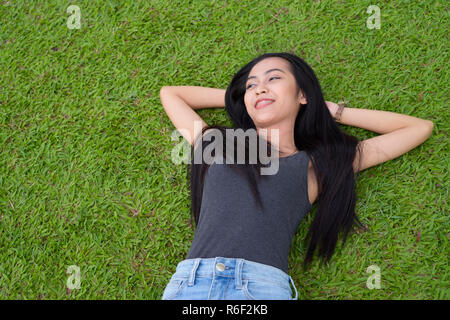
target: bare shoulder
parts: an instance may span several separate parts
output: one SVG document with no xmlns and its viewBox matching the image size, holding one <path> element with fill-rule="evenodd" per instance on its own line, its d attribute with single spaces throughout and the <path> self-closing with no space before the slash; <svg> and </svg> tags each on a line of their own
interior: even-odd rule
<svg viewBox="0 0 450 320">
<path fill-rule="evenodd" d="M 308 195 L 309 201 L 312 205 L 316 200 L 318 195 L 318 185 L 314 169 L 312 165 L 312 163 L 310 160 L 308 167 L 308 179 L 307 177 L 308 183 Z"/>
</svg>

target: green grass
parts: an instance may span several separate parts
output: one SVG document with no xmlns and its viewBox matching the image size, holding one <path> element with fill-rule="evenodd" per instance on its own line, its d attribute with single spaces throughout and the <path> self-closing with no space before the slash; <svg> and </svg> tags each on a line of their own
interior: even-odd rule
<svg viewBox="0 0 450 320">
<path fill-rule="evenodd" d="M 306 249 L 301 242 L 313 217 L 311 213 L 303 221 L 292 243 L 289 267 L 301 299 L 449 299 L 448 148 L 448 13 L 447 1 L 226 1 L 105 1 L 0 1 L 0 8 L 0 227 L 0 299 L 159 299 L 178 262 L 185 258 L 194 234 L 189 225 L 189 194 L 185 164 L 177 165 L 170 161 L 170 152 L 179 141 L 172 141 L 170 135 L 174 129 L 159 101 L 159 89 L 164 85 L 193 85 L 226 88 L 235 72 L 253 58 L 265 52 L 290 51 L 305 59 L 317 73 L 327 101 L 349 100 L 352 106 L 397 112 L 431 120 L 436 124 L 433 134 L 425 143 L 399 158 L 361 172 L 357 188 L 359 200 L 356 209 L 361 220 L 370 230 L 350 237 L 344 247 L 339 246 L 329 266 L 322 266 L 315 260 L 310 271 L 304 272 L 300 268 Z M 198 111 L 208 123 L 231 125 L 223 108 Z M 377 4 L 381 10 L 381 30 L 366 28 L 367 6 Z M 66 9 L 72 3 L 81 8 L 81 29 L 68 29 Z M 71 265 L 80 266 L 81 289 L 68 290 L 66 269 Z M 370 290 L 366 287 L 369 265 L 380 266 L 381 288 Z M 357 128 L 343 128 L 363 140 L 376 134 Z"/>
</svg>

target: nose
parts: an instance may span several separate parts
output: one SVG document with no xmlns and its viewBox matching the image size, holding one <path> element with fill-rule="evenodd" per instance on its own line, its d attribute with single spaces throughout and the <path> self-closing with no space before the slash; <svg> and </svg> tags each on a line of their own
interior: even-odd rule
<svg viewBox="0 0 450 320">
<path fill-rule="evenodd" d="M 263 85 L 259 85 L 256 89 L 255 91 L 257 95 L 261 94 L 262 92 L 266 93 L 267 92 L 265 87 Z"/>
</svg>

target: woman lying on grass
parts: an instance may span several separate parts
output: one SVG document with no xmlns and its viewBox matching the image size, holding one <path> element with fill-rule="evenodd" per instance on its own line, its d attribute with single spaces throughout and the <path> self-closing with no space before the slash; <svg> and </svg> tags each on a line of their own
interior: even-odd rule
<svg viewBox="0 0 450 320">
<path fill-rule="evenodd" d="M 311 262 L 316 249 L 323 260 L 328 262 L 333 254 L 340 232 L 344 242 L 355 226 L 363 227 L 355 213 L 356 193 L 356 173 L 400 156 L 421 144 L 431 135 L 433 128 L 431 121 L 391 112 L 346 107 L 324 100 L 321 88 L 313 70 L 300 58 L 288 53 L 268 53 L 254 59 L 237 72 L 226 90 L 191 86 L 163 86 L 160 95 L 165 111 L 176 128 L 191 145 L 191 164 L 189 170 L 191 186 L 191 212 L 196 224 L 196 231 L 190 251 L 185 259 L 179 263 L 164 292 L 162 299 L 297 299 L 297 290 L 288 272 L 288 259 L 291 242 L 301 220 L 310 210 L 313 203 L 317 201 L 317 210 L 305 240 L 310 241 L 304 262 L 304 268 Z M 276 150 L 275 158 L 280 162 L 276 174 L 262 176 L 257 169 L 262 167 L 261 147 L 257 156 L 257 163 L 231 164 L 222 161 L 194 163 L 194 150 L 206 150 L 213 140 L 205 137 L 210 133 L 225 135 L 226 126 L 208 126 L 194 110 L 198 109 L 223 106 L 234 124 L 232 130 L 255 131 L 259 143 L 265 141 Z M 362 141 L 341 130 L 338 123 L 370 130 L 381 135 Z M 215 157 L 221 156 L 225 159 L 234 159 L 235 155 L 227 154 L 228 148 L 224 147 L 218 152 L 215 148 Z M 250 153 L 254 148 L 245 139 L 245 150 Z M 295 290 L 294 298 L 291 290 L 290 282 Z"/>
</svg>

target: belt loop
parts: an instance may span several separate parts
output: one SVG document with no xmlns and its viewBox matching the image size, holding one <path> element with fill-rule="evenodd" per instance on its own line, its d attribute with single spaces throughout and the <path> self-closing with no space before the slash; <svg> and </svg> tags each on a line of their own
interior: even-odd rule
<svg viewBox="0 0 450 320">
<path fill-rule="evenodd" d="M 190 273 L 189 281 L 188 282 L 188 286 L 193 286 L 194 284 L 196 271 L 200 262 L 201 258 L 196 258 L 194 261 L 194 263 Z"/>
<path fill-rule="evenodd" d="M 292 286 L 294 287 L 295 293 L 295 297 L 291 300 L 297 300 L 298 298 L 298 294 L 297 289 L 292 278 L 292 277 L 289 276 L 290 282 L 291 280 Z"/>
<path fill-rule="evenodd" d="M 242 289 L 242 279 L 243 277 L 242 272 L 242 268 L 244 261 L 244 259 L 237 259 L 235 273 L 235 279 L 236 289 Z"/>
</svg>

